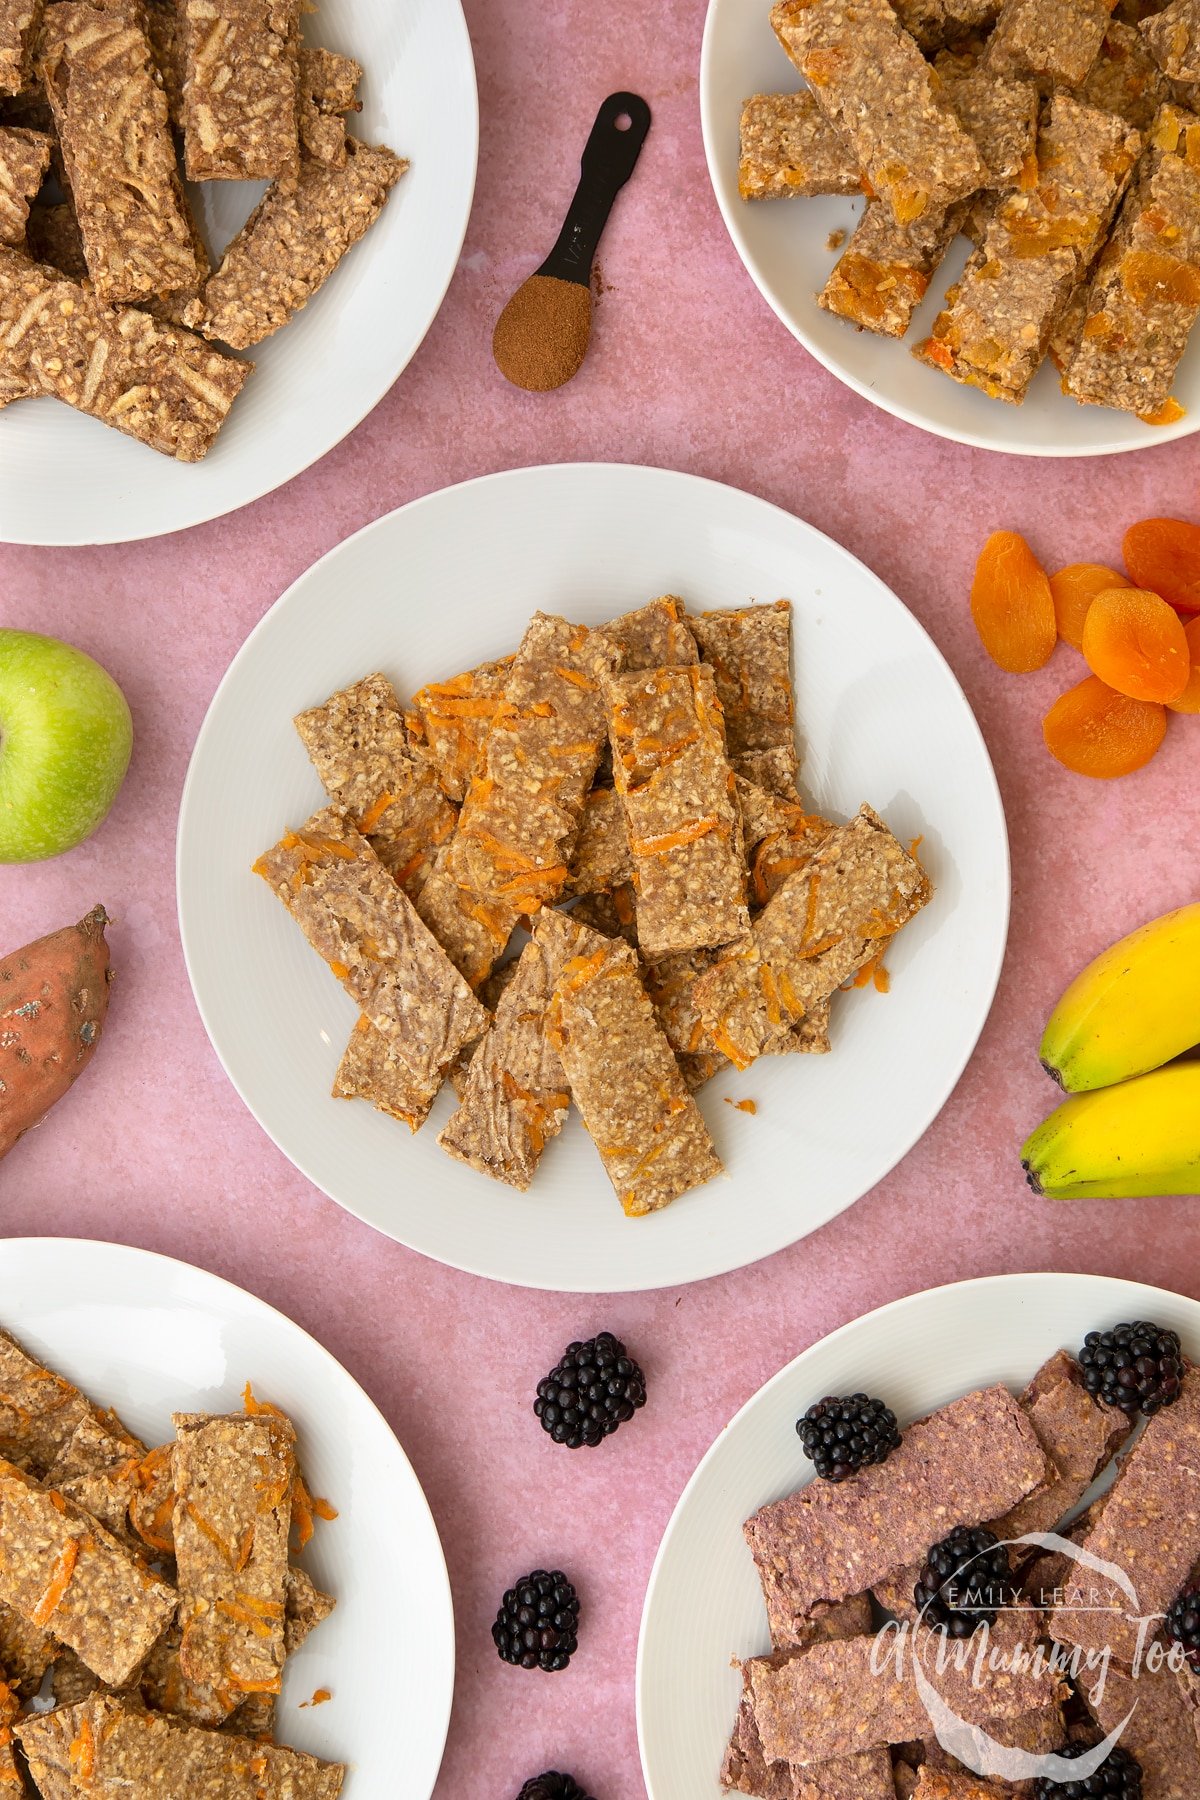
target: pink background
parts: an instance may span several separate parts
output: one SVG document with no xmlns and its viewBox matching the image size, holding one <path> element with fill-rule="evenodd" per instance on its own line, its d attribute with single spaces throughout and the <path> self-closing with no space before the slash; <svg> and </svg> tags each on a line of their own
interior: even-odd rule
<svg viewBox="0 0 1200 1800">
<path fill-rule="evenodd" d="M 769 1374 L 831 1328 L 885 1301 L 931 1285 L 1004 1270 L 1080 1270 L 1140 1278 L 1200 1296 L 1194 1201 L 1049 1205 L 1028 1194 L 1017 1161 L 1018 1144 L 1055 1098 L 1034 1054 L 1047 1007 L 1083 961 L 1134 924 L 1195 896 L 1200 722 L 1178 721 L 1150 768 L 1110 787 L 1069 776 L 1042 749 L 1039 717 L 1081 671 L 1069 650 L 1024 681 L 999 675 L 976 642 L 966 602 L 974 555 L 989 529 L 1023 529 L 1049 564 L 1119 558 L 1122 526 L 1143 514 L 1196 515 L 1200 438 L 1109 461 L 1036 463 L 954 448 L 873 411 L 807 358 L 759 298 L 723 231 L 703 162 L 695 88 L 705 0 L 465 0 L 482 86 L 481 176 L 463 261 L 428 340 L 392 392 L 349 441 L 280 493 L 220 523 L 137 547 L 70 551 L 0 548 L 0 622 L 66 637 L 100 658 L 124 687 L 139 730 L 132 771 L 109 822 L 91 844 L 49 866 L 0 868 L 0 948 L 10 949 L 105 902 L 119 978 L 102 1055 L 78 1089 L 0 1170 L 2 1231 L 121 1239 L 204 1265 L 275 1303 L 330 1347 L 382 1406 L 411 1456 L 439 1521 L 453 1580 L 459 1637 L 459 1689 L 438 1797 L 509 1796 L 546 1765 L 571 1769 L 598 1800 L 641 1794 L 632 1683 L 640 1606 L 654 1551 L 684 1482 L 716 1433 Z M 792 1250 L 743 1273 L 680 1291 L 602 1301 L 507 1290 L 432 1265 L 346 1216 L 288 1167 L 228 1087 L 199 1025 L 176 932 L 173 860 L 177 805 L 190 749 L 219 677 L 255 621 L 312 561 L 369 520 L 429 490 L 498 468 L 575 458 L 625 460 L 683 468 L 763 494 L 841 540 L 892 585 L 946 652 L 981 720 L 1005 796 L 1014 856 L 1013 934 L 998 1001 L 975 1058 L 939 1121 L 891 1177 L 846 1214 Z M 654 106 L 654 131 L 601 247 L 604 282 L 592 354 L 576 382 L 555 396 L 525 396 L 507 387 L 490 361 L 490 329 L 503 300 L 552 243 L 571 188 L 570 170 L 601 97 L 619 87 L 639 88 Z M 535 1384 L 570 1338 L 607 1328 L 623 1335 L 649 1374 L 650 1406 L 601 1451 L 571 1455 L 550 1445 L 529 1410 Z M 582 1647 L 568 1672 L 552 1678 L 507 1669 L 492 1651 L 488 1625 L 507 1582 L 536 1564 L 563 1565 L 581 1587 Z"/>
</svg>

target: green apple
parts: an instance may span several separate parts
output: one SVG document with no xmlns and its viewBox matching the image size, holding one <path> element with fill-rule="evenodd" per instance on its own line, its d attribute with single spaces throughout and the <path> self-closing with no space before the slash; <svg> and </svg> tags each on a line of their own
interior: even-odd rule
<svg viewBox="0 0 1200 1800">
<path fill-rule="evenodd" d="M 87 839 L 107 815 L 125 776 L 132 748 L 132 722 L 126 699 L 110 675 L 87 654 L 61 641 L 29 632 L 0 628 L 0 862 L 26 862 L 57 856 Z"/>
</svg>

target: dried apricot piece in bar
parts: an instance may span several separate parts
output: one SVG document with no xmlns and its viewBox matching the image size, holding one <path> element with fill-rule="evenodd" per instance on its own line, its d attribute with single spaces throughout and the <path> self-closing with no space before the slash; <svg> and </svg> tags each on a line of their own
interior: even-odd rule
<svg viewBox="0 0 1200 1800">
<path fill-rule="evenodd" d="M 1146 764 L 1161 746 L 1166 728 L 1166 711 L 1162 705 L 1129 698 L 1117 692 L 1093 674 L 1059 697 L 1045 717 L 1042 731 L 1048 748 L 1058 761 L 1073 772 L 1099 779 L 1113 779 L 1133 772 Z"/>
<path fill-rule="evenodd" d="M 1157 518 L 1137 522 L 1126 531 L 1123 544 L 1125 565 L 1134 584 L 1157 594 L 1172 605 L 1190 612 L 1200 612 L 1200 526 L 1172 518 Z"/>
<path fill-rule="evenodd" d="M 1200 614 L 1183 627 L 1188 646 L 1190 662 L 1189 678 L 1182 692 L 1174 701 L 1169 703 L 1170 710 L 1186 714 L 1200 714 Z"/>
<path fill-rule="evenodd" d="M 1190 661 L 1183 623 L 1169 605 L 1156 594 L 1129 586 L 1099 593 L 1089 609 L 1084 626 L 1082 651 L 1089 668 L 1118 692 L 1132 699 L 1163 703 L 1177 699 L 1189 681 Z"/>
<path fill-rule="evenodd" d="M 1049 578 L 1059 634 L 1063 641 L 1077 649 L 1081 649 L 1085 619 L 1092 602 L 1099 593 L 1131 586 L 1125 577 L 1104 565 L 1089 563 L 1076 563 L 1066 567 Z"/>
<path fill-rule="evenodd" d="M 1032 672 L 1046 664 L 1058 640 L 1054 602 L 1048 577 L 1023 537 L 1014 532 L 1002 531 L 990 535 L 979 557 L 971 590 L 971 610 L 979 635 L 989 655 L 1002 669 L 1012 673 Z"/>
</svg>

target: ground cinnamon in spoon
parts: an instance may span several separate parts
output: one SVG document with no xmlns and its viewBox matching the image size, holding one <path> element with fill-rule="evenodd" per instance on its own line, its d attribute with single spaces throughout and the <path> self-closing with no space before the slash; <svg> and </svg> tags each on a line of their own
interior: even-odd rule
<svg viewBox="0 0 1200 1800">
<path fill-rule="evenodd" d="M 493 356 L 504 377 L 512 384 L 531 391 L 549 391 L 562 385 L 576 375 L 587 351 L 591 330 L 592 296 L 588 286 L 537 273 L 526 280 L 511 297 L 496 323 L 493 340 Z"/>
</svg>

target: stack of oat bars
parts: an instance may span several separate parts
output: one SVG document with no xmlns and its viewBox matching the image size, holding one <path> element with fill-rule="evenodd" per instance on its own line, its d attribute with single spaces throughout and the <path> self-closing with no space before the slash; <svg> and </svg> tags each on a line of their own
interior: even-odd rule
<svg viewBox="0 0 1200 1800">
<path fill-rule="evenodd" d="M 344 116 L 356 109 L 361 67 L 351 59 L 300 43 L 301 0 L 0 0 L 0 406 L 46 393 L 182 462 L 205 456 L 254 365 L 227 352 L 247 349 L 279 329 L 310 299 L 375 220 L 407 164 L 386 148 L 368 146 L 347 135 Z M 269 187 L 214 269 L 183 178 L 190 182 L 265 180 Z"/>
<path fill-rule="evenodd" d="M 807 812 L 799 794 L 791 668 L 791 606 L 786 602 L 691 616 L 670 596 L 594 629 L 538 612 L 513 655 L 423 687 L 405 707 L 384 675 L 371 674 L 295 720 L 331 803 L 269 850 L 256 865 L 361 1011 L 332 1090 L 365 1101 L 419 1130 L 447 1079 L 460 1102 L 438 1140 L 451 1157 L 523 1191 L 574 1100 L 627 1215 L 655 1212 L 722 1169 L 694 1094 L 721 1067 L 746 1068 L 757 1056 L 828 1052 L 830 1004 L 841 987 L 878 978 L 887 944 L 932 894 L 924 869 L 867 805 L 844 827 Z"/>
<path fill-rule="evenodd" d="M 807 84 L 798 91 L 754 96 L 745 104 L 741 126 L 740 191 L 745 200 L 865 193 L 864 211 L 818 298 L 820 306 L 862 330 L 902 339 L 955 237 L 964 233 L 974 247 L 962 277 L 949 290 L 930 333 L 912 352 L 920 361 L 997 399 L 1019 404 L 1048 357 L 1060 372 L 1064 392 L 1081 402 L 1118 408 L 1160 425 L 1180 417 L 1171 387 L 1200 308 L 1200 116 L 1200 5 L 1190 0 L 951 0 L 779 0 L 770 14 L 776 37 Z"/>
<path fill-rule="evenodd" d="M 274 1742 L 274 1714 L 285 1662 L 335 1605 L 289 1557 L 290 1540 L 301 1548 L 311 1534 L 313 1509 L 332 1517 L 332 1509 L 309 1498 L 297 1463 L 296 1432 L 283 1414 L 246 1390 L 244 1411 L 233 1416 L 176 1413 L 174 1442 L 148 1450 L 120 1421 L 0 1330 L 0 1785 L 11 1795 L 31 1794 L 27 1774 L 44 1800 L 117 1800 L 121 1796 L 204 1794 L 212 1800 L 337 1800 L 345 1770 Z"/>
<path fill-rule="evenodd" d="M 1050 1358 L 1017 1399 L 1001 1384 L 970 1393 L 907 1427 L 888 1459 L 836 1483 L 820 1479 L 760 1508 L 743 1527 L 765 1597 L 772 1650 L 742 1662 L 743 1694 L 721 1773 L 724 1788 L 770 1800 L 1006 1800 L 1043 1789 L 1032 1777 L 973 1776 L 935 1736 L 928 1686 L 921 1692 L 913 1662 L 959 1722 L 980 1727 L 994 1745 L 1042 1757 L 1093 1744 L 1110 1731 L 1140 1766 L 1144 1800 L 1183 1800 L 1200 1792 L 1200 1675 L 1168 1663 L 1162 1618 L 1200 1559 L 1200 1516 L 1194 1498 L 1200 1455 L 1200 1371 L 1187 1368 L 1177 1397 L 1131 1438 L 1135 1418 L 1087 1390 L 1077 1359 L 1062 1350 Z M 920 1613 L 913 1589 L 927 1550 L 956 1526 L 987 1527 L 1007 1547 L 1015 1588 L 982 1637 L 966 1636 L 961 1663 L 933 1655 L 933 1626 Z M 1058 1530 L 1088 1555 L 1087 1563 L 1019 1541 Z M 1093 1482 L 1122 1448 L 1114 1485 L 1082 1514 L 1073 1517 Z M 889 1655 L 876 1633 L 887 1620 L 906 1622 L 911 1635 L 904 1655 Z M 1093 1655 L 1072 1683 L 1063 1678 L 1075 1647 Z M 1062 1647 L 1057 1664 L 1031 1654 L 1052 1642 Z M 1114 1565 L 1137 1594 L 1110 1579 Z"/>
</svg>

